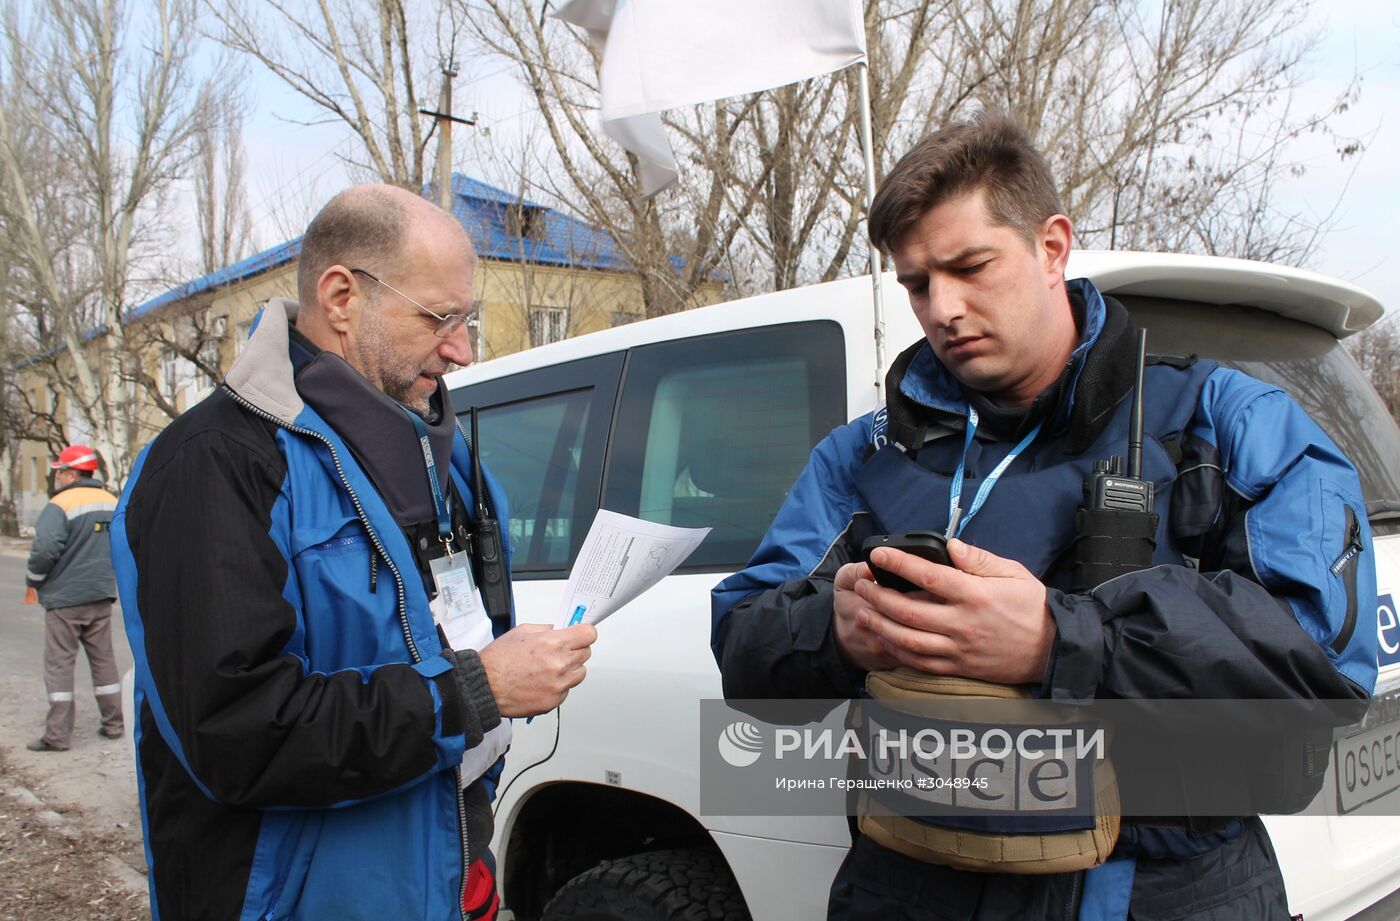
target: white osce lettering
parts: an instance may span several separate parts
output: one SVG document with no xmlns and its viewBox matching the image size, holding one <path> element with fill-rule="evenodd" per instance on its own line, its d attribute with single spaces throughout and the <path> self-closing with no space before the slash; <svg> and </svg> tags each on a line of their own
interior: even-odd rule
<svg viewBox="0 0 1400 921">
<path fill-rule="evenodd" d="M 1380 595 L 1381 602 L 1378 608 L 1378 636 L 1381 649 L 1385 655 L 1395 655 L 1400 652 L 1400 636 L 1392 642 L 1389 635 L 1400 626 L 1391 594 Z"/>
<path fill-rule="evenodd" d="M 1395 775 L 1400 769 L 1400 728 L 1396 728 L 1347 751 L 1342 760 L 1343 783 L 1348 793 L 1369 787 Z"/>
</svg>

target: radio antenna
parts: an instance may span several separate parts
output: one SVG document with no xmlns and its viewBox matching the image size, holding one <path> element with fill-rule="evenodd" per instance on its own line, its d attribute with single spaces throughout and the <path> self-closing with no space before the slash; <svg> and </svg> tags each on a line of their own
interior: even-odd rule
<svg viewBox="0 0 1400 921">
<path fill-rule="evenodd" d="M 473 483 L 472 487 L 476 503 L 476 516 L 478 520 L 486 519 L 489 515 L 486 502 L 484 478 L 481 460 L 481 446 L 478 430 L 478 415 L 476 406 L 471 406 L 469 413 L 469 418 L 471 445 L 470 445 L 473 464 Z"/>
<path fill-rule="evenodd" d="M 1138 350 L 1136 366 L 1136 375 L 1130 419 L 1130 427 L 1127 460 L 1127 477 L 1140 480 L 1141 474 L 1144 433 L 1143 406 L 1144 400 L 1143 396 L 1146 356 L 1146 329 L 1141 329 L 1138 334 Z"/>
</svg>

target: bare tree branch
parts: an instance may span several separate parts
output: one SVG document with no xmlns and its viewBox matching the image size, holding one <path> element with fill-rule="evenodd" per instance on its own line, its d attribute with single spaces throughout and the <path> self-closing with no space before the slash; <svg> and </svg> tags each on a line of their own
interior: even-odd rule
<svg viewBox="0 0 1400 921">
<path fill-rule="evenodd" d="M 19 326 L 33 360 L 27 369 L 43 378 L 68 417 L 61 425 L 78 424 L 105 458 L 118 485 L 128 469 L 139 427 L 133 391 L 122 381 L 121 365 L 139 359 L 127 337 L 129 296 L 146 263 L 160 256 L 150 245 L 165 231 L 165 196 L 189 164 L 194 138 L 211 103 L 226 91 L 218 80 L 195 83 L 191 70 L 194 0 L 157 0 L 141 16 L 146 34 L 136 35 L 136 21 L 120 1 L 41 0 L 22 18 L 13 7 L 3 10 L 3 60 L 0 64 L 0 177 L 0 261 L 10 262 L 9 292 L 25 311 Z"/>
<path fill-rule="evenodd" d="M 458 45 L 461 26 L 445 1 L 424 4 L 432 9 L 432 26 L 403 0 L 263 0 L 255 5 L 249 0 L 227 3 L 204 0 L 206 9 L 219 25 L 208 34 L 227 48 L 267 69 L 300 96 L 344 123 L 355 133 L 373 179 L 420 192 L 427 174 L 424 165 L 430 131 L 419 111 L 426 54 L 420 45 L 431 39 L 442 63 L 447 63 Z M 266 21 L 257 14 L 260 9 L 268 10 Z"/>
</svg>

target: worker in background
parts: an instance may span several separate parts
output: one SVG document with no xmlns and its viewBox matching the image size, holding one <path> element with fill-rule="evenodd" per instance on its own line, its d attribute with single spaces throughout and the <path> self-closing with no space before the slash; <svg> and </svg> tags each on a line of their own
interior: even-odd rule
<svg viewBox="0 0 1400 921">
<path fill-rule="evenodd" d="M 35 535 L 27 565 L 26 581 L 45 609 L 44 678 L 49 706 L 43 736 L 27 745 L 28 750 L 42 752 L 64 751 L 70 748 L 75 715 L 74 668 L 79 645 L 86 651 L 101 719 L 99 735 L 114 740 L 124 735 L 119 678 L 111 638 L 111 612 L 116 590 L 108 537 L 109 527 L 117 501 L 99 479 L 99 459 L 93 448 L 81 444 L 66 446 L 52 465 L 56 491 L 35 522 Z"/>
</svg>

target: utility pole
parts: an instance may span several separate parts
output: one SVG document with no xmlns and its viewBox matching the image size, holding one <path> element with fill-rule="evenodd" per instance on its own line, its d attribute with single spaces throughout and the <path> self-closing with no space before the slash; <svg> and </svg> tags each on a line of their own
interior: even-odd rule
<svg viewBox="0 0 1400 921">
<path fill-rule="evenodd" d="M 469 119 L 456 117 L 452 114 L 451 85 L 457 74 L 456 61 L 447 60 L 442 63 L 441 72 L 443 77 L 438 110 L 419 109 L 419 113 L 435 118 L 439 135 L 437 162 L 437 178 L 438 202 L 443 209 L 451 211 L 453 203 L 452 182 L 452 135 L 451 126 L 454 122 L 469 126 L 476 125 L 476 112 Z"/>
</svg>

